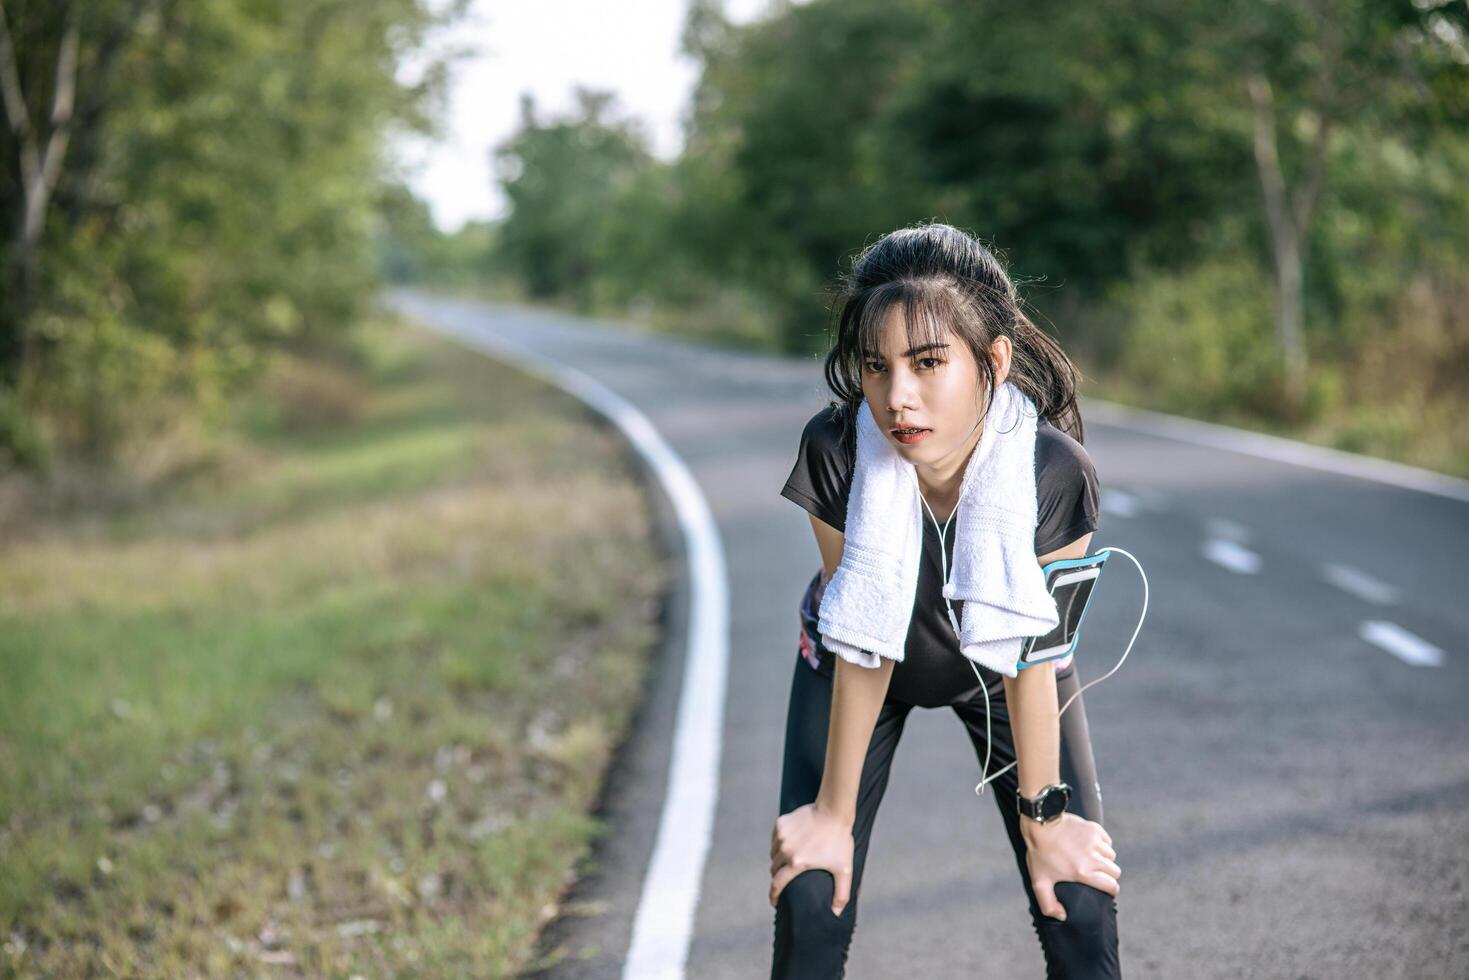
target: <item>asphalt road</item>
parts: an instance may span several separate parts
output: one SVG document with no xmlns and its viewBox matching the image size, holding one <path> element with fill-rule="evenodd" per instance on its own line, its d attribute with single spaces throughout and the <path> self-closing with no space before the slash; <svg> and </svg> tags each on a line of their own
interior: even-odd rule
<svg viewBox="0 0 1469 980">
<path fill-rule="evenodd" d="M 1462 978 L 1469 975 L 1469 609 L 1464 566 L 1469 537 L 1469 484 L 1445 482 L 1439 494 L 1222 448 L 1083 398 L 1087 446 L 1102 480 L 1103 520 L 1092 547 L 1125 547 L 1144 563 L 1151 591 L 1147 618 L 1123 670 L 1084 694 L 1110 832 L 1123 870 L 1118 907 L 1123 973 L 1138 978 Z M 820 561 L 804 511 L 777 494 L 794 460 L 801 426 L 826 399 L 819 361 L 722 351 L 614 325 L 519 309 L 395 293 L 394 304 L 440 332 L 511 343 L 586 372 L 639 407 L 689 467 L 706 497 L 724 546 L 729 586 L 729 654 L 716 810 L 687 952 L 686 976 L 718 980 L 769 976 L 773 911 L 767 902 L 769 833 L 777 812 L 782 736 L 797 635 L 796 599 Z M 1043 962 L 993 795 L 974 796 L 980 765 L 951 711 L 915 709 L 909 718 L 871 844 L 848 977 L 1042 977 Z M 665 793 L 684 657 L 687 590 L 681 587 L 667 607 L 667 636 L 636 728 L 611 774 L 603 811 L 613 830 L 544 940 L 573 954 L 544 977 L 620 977 Z M 1077 660 L 1086 681 L 1115 663 L 1136 623 L 1143 589 L 1135 568 L 1120 556 L 1107 566 Z M 670 548 L 681 545 L 665 499 L 657 499 Z"/>
</svg>

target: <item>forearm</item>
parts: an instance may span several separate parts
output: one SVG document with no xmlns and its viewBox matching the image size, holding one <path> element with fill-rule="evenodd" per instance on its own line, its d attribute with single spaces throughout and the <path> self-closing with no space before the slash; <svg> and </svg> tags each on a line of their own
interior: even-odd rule
<svg viewBox="0 0 1469 980">
<path fill-rule="evenodd" d="M 1046 786 L 1060 780 L 1059 767 L 1060 739 L 1055 671 L 1049 662 L 1019 671 L 1017 678 L 1004 677 L 1004 682 L 1017 761 L 1017 772 L 1021 794 L 1032 797 Z"/>
<path fill-rule="evenodd" d="M 863 667 L 836 657 L 834 687 L 823 775 L 816 802 L 817 808 L 838 816 L 849 823 L 854 822 L 860 778 L 877 717 L 885 698 L 895 661 L 884 657 L 876 668 Z"/>
</svg>

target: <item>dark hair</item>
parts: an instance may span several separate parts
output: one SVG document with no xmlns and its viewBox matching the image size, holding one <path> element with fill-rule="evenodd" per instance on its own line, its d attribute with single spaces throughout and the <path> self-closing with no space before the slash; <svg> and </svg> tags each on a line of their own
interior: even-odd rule
<svg viewBox="0 0 1469 980">
<path fill-rule="evenodd" d="M 860 252 L 849 275 L 841 280 L 840 315 L 834 343 L 825 360 L 825 377 L 850 428 L 864 395 L 862 389 L 863 350 L 877 350 L 882 326 L 892 306 L 902 303 L 910 347 L 940 341 L 946 326 L 967 343 L 991 389 L 985 414 L 993 403 L 995 376 L 988 352 L 995 338 L 1008 336 L 1014 348 L 1008 378 L 1033 401 L 1039 416 L 1084 443 L 1084 429 L 1076 399 L 1076 382 L 1081 376 L 1057 342 L 1038 328 L 1024 313 L 1014 285 L 996 256 L 976 238 L 946 223 L 924 223 L 890 232 Z"/>
</svg>

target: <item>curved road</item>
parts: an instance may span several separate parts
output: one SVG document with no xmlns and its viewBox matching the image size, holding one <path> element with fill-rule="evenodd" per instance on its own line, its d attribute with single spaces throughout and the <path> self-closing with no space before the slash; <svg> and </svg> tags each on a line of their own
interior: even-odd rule
<svg viewBox="0 0 1469 980">
<path fill-rule="evenodd" d="M 1124 873 L 1118 902 L 1123 972 L 1133 978 L 1469 977 L 1469 615 L 1464 568 L 1469 535 L 1469 483 L 1083 400 L 1088 446 L 1103 483 L 1103 521 L 1092 548 L 1119 545 L 1143 561 L 1151 591 L 1147 619 L 1122 670 L 1084 694 L 1112 838 Z M 423 324 L 488 354 L 504 343 L 587 374 L 643 412 L 694 476 L 722 539 L 728 583 L 728 654 L 712 820 L 688 927 L 683 966 L 657 975 L 715 979 L 768 977 L 772 932 L 768 864 L 801 588 L 820 563 L 804 512 L 777 494 L 793 462 L 801 425 L 826 399 L 819 362 L 723 350 L 560 314 L 398 293 L 391 302 Z M 951 711 L 914 709 L 875 828 L 847 975 L 855 980 L 900 977 L 1041 977 L 1044 965 L 993 796 L 974 796 L 980 765 Z M 686 580 L 668 609 L 667 636 L 636 729 L 611 773 L 604 806 L 612 831 L 544 939 L 572 955 L 538 977 L 623 977 L 667 789 L 684 668 L 690 592 Z M 1120 557 L 1104 577 L 1078 657 L 1087 680 L 1114 664 L 1137 622 L 1142 582 Z M 654 494 L 675 555 L 685 547 L 668 499 Z"/>
</svg>

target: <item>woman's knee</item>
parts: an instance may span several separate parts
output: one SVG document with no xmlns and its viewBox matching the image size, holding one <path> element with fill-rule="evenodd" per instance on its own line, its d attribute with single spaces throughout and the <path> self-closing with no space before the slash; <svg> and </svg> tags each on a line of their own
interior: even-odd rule
<svg viewBox="0 0 1469 980">
<path fill-rule="evenodd" d="M 850 937 L 855 921 L 855 894 L 838 916 L 832 913 L 835 883 L 832 874 L 825 869 L 813 868 L 798 874 L 785 885 L 777 899 L 777 914 L 787 920 L 792 931 L 797 936 L 820 942 L 829 942 L 835 939 L 844 941 Z"/>
<path fill-rule="evenodd" d="M 1055 895 L 1066 911 L 1066 919 L 1062 921 L 1041 914 L 1038 909 L 1031 909 L 1046 950 L 1049 977 L 1118 977 L 1118 941 L 1115 898 L 1108 893 L 1085 883 L 1063 880 L 1054 886 Z"/>
<path fill-rule="evenodd" d="M 1102 932 L 1115 921 L 1116 914 L 1115 899 L 1108 893 L 1086 883 L 1071 881 L 1060 881 L 1054 887 L 1056 897 L 1066 909 L 1067 918 L 1063 924 L 1085 932 Z"/>
</svg>

